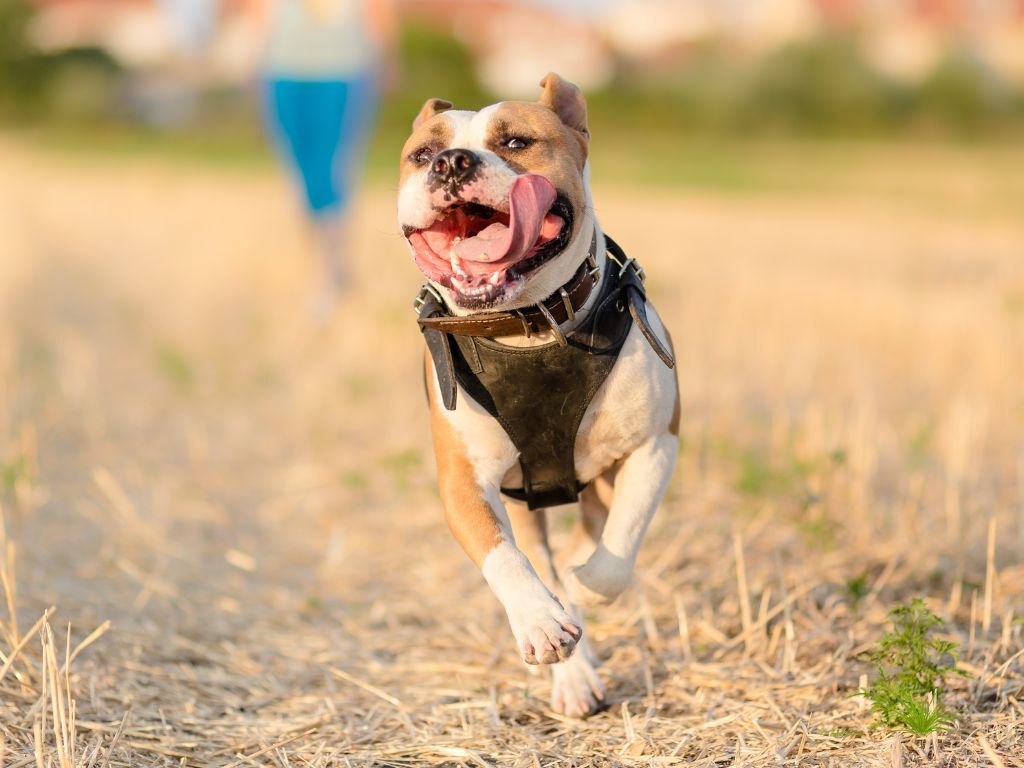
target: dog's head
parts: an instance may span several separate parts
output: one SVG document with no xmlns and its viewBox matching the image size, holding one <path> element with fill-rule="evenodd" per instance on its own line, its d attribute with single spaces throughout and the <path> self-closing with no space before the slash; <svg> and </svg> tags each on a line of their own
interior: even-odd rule
<svg viewBox="0 0 1024 768">
<path fill-rule="evenodd" d="M 584 258 L 593 233 L 585 171 L 589 140 L 585 102 L 579 89 L 552 73 L 541 80 L 542 92 L 537 103 L 501 102 L 476 112 L 453 110 L 451 103 L 438 99 L 428 99 L 413 124 L 413 132 L 402 150 L 398 219 L 416 262 L 430 281 L 444 290 L 457 310 L 474 311 L 520 307 L 542 300 L 570 278 Z"/>
</svg>

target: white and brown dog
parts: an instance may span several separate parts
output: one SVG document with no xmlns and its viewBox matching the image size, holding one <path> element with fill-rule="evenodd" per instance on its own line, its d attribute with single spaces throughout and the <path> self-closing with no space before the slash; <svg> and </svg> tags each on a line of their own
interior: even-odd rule
<svg viewBox="0 0 1024 768">
<path fill-rule="evenodd" d="M 643 293 L 641 270 L 598 228 L 589 188 L 587 111 L 581 91 L 554 74 L 547 75 L 538 103 L 502 102 L 476 112 L 456 110 L 440 99 L 427 100 L 402 151 L 398 219 L 417 264 L 429 279 L 416 304 L 428 346 L 426 374 L 441 498 L 450 528 L 505 608 L 518 650 L 528 664 L 553 664 L 552 708 L 569 716 L 585 716 L 600 707 L 606 694 L 583 637 L 581 607 L 610 604 L 629 584 L 644 533 L 661 499 L 677 460 L 679 403 L 669 335 Z M 549 548 L 544 507 L 578 499 L 582 513 L 569 548 L 555 560 Z"/>
</svg>

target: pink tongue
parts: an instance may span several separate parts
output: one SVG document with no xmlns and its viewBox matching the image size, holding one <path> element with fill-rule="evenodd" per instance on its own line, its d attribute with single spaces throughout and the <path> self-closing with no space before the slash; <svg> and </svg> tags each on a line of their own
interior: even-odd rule
<svg viewBox="0 0 1024 768">
<path fill-rule="evenodd" d="M 556 189 L 546 178 L 538 175 L 524 175 L 515 180 L 510 191 L 510 221 L 508 226 L 498 223 L 492 224 L 473 237 L 459 242 L 452 248 L 461 261 L 470 262 L 463 265 L 467 272 L 475 274 L 495 271 L 495 267 L 505 268 L 523 259 L 538 239 L 547 213 L 556 197 Z"/>
</svg>

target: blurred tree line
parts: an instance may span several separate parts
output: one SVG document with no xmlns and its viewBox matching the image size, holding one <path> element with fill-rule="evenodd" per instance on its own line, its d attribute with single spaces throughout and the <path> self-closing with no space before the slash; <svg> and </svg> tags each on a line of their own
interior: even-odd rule
<svg viewBox="0 0 1024 768">
<path fill-rule="evenodd" d="M 868 67 L 853 36 L 835 34 L 781 47 L 756 60 L 738 60 L 723 46 L 709 43 L 693 51 L 685 67 L 669 76 L 637 78 L 624 71 L 616 85 L 590 97 L 592 108 L 601 114 L 604 124 L 615 125 L 625 119 L 648 131 L 670 124 L 698 134 L 746 136 L 775 135 L 855 137 L 925 135 L 956 137 L 1019 135 L 1024 123 L 1024 90 L 1001 81 L 968 49 L 953 47 L 921 82 L 898 82 Z"/>
<path fill-rule="evenodd" d="M 614 83 L 588 96 L 593 121 L 605 135 L 640 132 L 716 136 L 883 137 L 924 135 L 955 138 L 1019 136 L 1024 128 L 1024 91 L 999 80 L 966 50 L 951 48 L 938 66 L 920 83 L 899 83 L 880 74 L 866 64 L 853 37 L 834 35 L 783 47 L 756 60 L 739 59 L 722 46 L 710 42 L 690 52 L 685 67 L 655 76 L 621 67 Z M 124 83 L 133 77 L 99 49 L 78 49 L 48 55 L 34 50 L 27 37 L 32 10 L 28 0 L 0 0 L 0 118 L 7 122 L 90 125 L 134 122 L 142 118 L 126 106 Z M 435 30 L 406 25 L 402 36 L 403 80 L 399 89 L 383 101 L 380 139 L 399 142 L 426 96 L 444 96 L 459 105 L 478 106 L 494 99 L 476 82 L 471 54 L 455 39 Z M 211 95 L 209 120 L 199 119 L 198 130 L 216 129 L 215 122 L 232 131 L 249 124 L 258 135 L 255 81 L 248 99 L 224 99 L 224 93 Z M 224 103 L 245 114 L 225 115 Z"/>
<path fill-rule="evenodd" d="M 29 28 L 33 11 L 28 0 L 0 0 L 0 119 L 12 121 L 100 119 L 109 115 L 109 109 L 115 105 L 119 67 L 109 55 L 97 48 L 70 49 L 54 53 L 40 53 L 29 41 Z"/>
</svg>

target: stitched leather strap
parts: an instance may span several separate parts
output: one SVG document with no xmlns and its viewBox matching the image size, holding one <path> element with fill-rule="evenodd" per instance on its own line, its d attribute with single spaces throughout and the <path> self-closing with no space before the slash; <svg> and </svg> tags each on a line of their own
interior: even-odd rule
<svg viewBox="0 0 1024 768">
<path fill-rule="evenodd" d="M 461 336 L 494 337 L 523 335 L 527 336 L 552 329 L 550 321 L 538 306 L 515 312 L 486 312 L 465 316 L 449 316 L 444 314 L 428 315 L 421 314 L 418 321 L 423 329 L 431 329 Z M 566 322 L 586 303 L 598 279 L 592 267 L 597 245 L 596 232 L 593 236 L 587 258 L 570 281 L 543 302 L 544 307 L 558 325 Z"/>
</svg>

